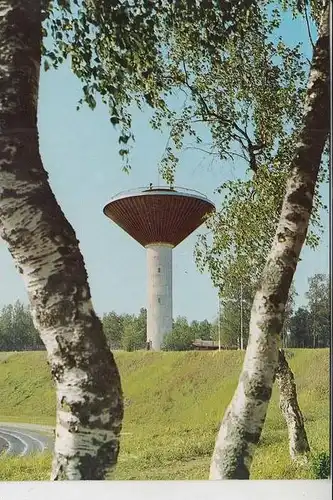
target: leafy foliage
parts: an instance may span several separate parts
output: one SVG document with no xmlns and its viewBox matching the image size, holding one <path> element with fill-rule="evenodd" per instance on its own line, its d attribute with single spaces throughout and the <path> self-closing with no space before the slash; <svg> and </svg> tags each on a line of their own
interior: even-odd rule
<svg viewBox="0 0 333 500">
<path fill-rule="evenodd" d="M 309 302 L 307 307 L 301 307 L 294 311 L 294 300 L 296 293 L 292 286 L 286 309 L 286 315 L 282 335 L 282 344 L 286 347 L 330 347 L 330 304 L 329 295 L 330 291 L 328 276 L 317 274 L 309 279 L 309 288 L 307 295 Z M 19 301 L 13 305 L 9 304 L 3 307 L 0 313 L 0 351 L 12 351 L 45 349 L 36 329 L 34 328 L 29 308 Z M 118 314 L 113 311 L 104 314 L 102 318 L 104 332 L 111 349 L 116 350 L 122 349 L 132 351 L 146 348 L 146 332 L 147 312 L 145 308 L 141 308 L 138 315 Z M 212 323 L 206 319 L 202 321 L 193 320 L 190 324 L 185 317 L 178 316 L 173 322 L 173 330 L 165 337 L 163 349 L 170 351 L 192 350 L 192 344 L 195 339 L 208 340 L 218 340 L 218 333 L 217 322 Z M 225 289 L 225 294 L 221 302 L 221 344 L 226 347 L 239 347 L 240 339 L 241 310 L 240 305 L 241 295 L 240 282 L 233 281 Z M 243 283 L 242 287 L 243 309 L 243 330 L 244 348 L 247 344 L 251 306 L 255 289 L 249 283 Z"/>
<path fill-rule="evenodd" d="M 197 320 L 192 321 L 190 327 L 193 332 L 193 335 L 195 339 L 207 340 L 211 340 L 213 331 L 212 330 L 212 324 L 206 319 L 202 321 L 195 321 Z M 178 318 L 176 321 L 177 322 Z"/>
<path fill-rule="evenodd" d="M 122 338 L 122 348 L 127 351 L 131 352 L 135 350 L 144 349 L 146 342 L 146 330 L 138 330 L 132 322 L 132 324 L 128 323 L 125 326 Z"/>
<path fill-rule="evenodd" d="M 241 332 L 243 335 L 243 347 L 246 348 L 249 334 L 249 327 L 251 307 L 253 299 L 253 295 L 252 290 L 245 286 L 240 287 L 240 283 L 239 286 L 235 287 L 232 294 L 229 293 L 223 300 L 221 310 L 221 344 L 230 347 L 241 347 Z M 242 309 L 241 306 L 241 300 L 242 302 Z"/>
<path fill-rule="evenodd" d="M 138 317 L 133 316 L 131 321 L 128 317 L 128 320 L 124 322 L 124 326 L 123 333 L 121 339 L 121 344 L 123 349 L 130 352 L 135 350 L 144 349 L 146 345 L 146 337 L 147 339 L 146 330 L 147 313 L 146 309 L 142 308 Z"/>
<path fill-rule="evenodd" d="M 178 317 L 173 323 L 173 328 L 171 332 L 165 336 L 162 348 L 163 350 L 172 351 L 177 351 L 192 350 L 192 344 L 195 339 L 195 330 L 191 329 L 186 318 L 184 317 Z"/>
<path fill-rule="evenodd" d="M 104 314 L 102 319 L 104 332 L 111 349 L 123 349 L 129 351 L 140 349 L 144 349 L 146 345 L 146 324 L 147 312 L 145 308 L 141 308 L 139 314 L 137 315 L 124 314 L 120 315 L 113 311 L 109 313 Z"/>
<path fill-rule="evenodd" d="M 314 33 L 322 4 L 314 0 L 302 2 L 291 0 L 258 2 L 247 0 L 228 2 L 181 0 L 176 1 L 124 0 L 102 1 L 86 0 L 52 0 L 45 15 L 45 33 L 52 36 L 46 40 L 44 51 L 45 67 L 56 66 L 70 56 L 73 72 L 82 80 L 83 92 L 81 103 L 86 102 L 93 110 L 99 97 L 109 106 L 111 124 L 120 128 L 119 149 L 126 170 L 130 169 L 129 152 L 133 140 L 131 111 L 134 105 L 143 110 L 146 105 L 152 109 L 151 127 L 158 130 L 169 128 L 170 137 L 159 166 L 166 181 L 172 183 L 179 160 L 179 154 L 188 138 L 194 147 L 213 155 L 223 166 L 231 162 L 239 163 L 237 179 L 226 182 L 216 189 L 223 197 L 219 211 L 207 222 L 211 234 L 202 236 L 198 243 L 195 256 L 200 269 L 208 268 L 213 281 L 223 295 L 226 284 L 241 278 L 253 286 L 261 274 L 267 251 L 271 244 L 280 210 L 287 176 L 301 122 L 308 62 L 300 42 L 290 47 L 280 38 L 284 13 L 289 12 L 295 18 L 300 16 Z M 318 188 L 312 217 L 312 225 L 307 237 L 307 244 L 313 248 L 317 246 L 321 232 L 320 211 L 323 207 Z M 324 161 L 321 178 L 325 179 L 327 170 Z"/>
<path fill-rule="evenodd" d="M 200 235 L 195 254 L 200 270 L 208 269 L 215 285 L 223 296 L 228 283 L 242 280 L 255 286 L 261 275 L 268 251 L 271 246 L 282 204 L 289 165 L 293 156 L 300 124 L 306 72 L 308 63 L 299 44 L 294 47 L 287 47 L 278 36 L 281 19 L 279 10 L 273 10 L 272 19 L 266 18 L 260 32 L 255 26 L 253 33 L 250 29 L 243 48 L 242 39 L 229 42 L 229 48 L 223 47 L 232 63 L 223 70 L 223 65 L 219 65 L 220 73 L 213 74 L 211 86 L 204 80 L 201 87 L 205 93 L 202 99 L 208 115 L 218 129 L 212 129 L 213 148 L 222 160 L 228 159 L 224 154 L 228 154 L 233 162 L 240 156 L 247 164 L 245 179 L 228 180 L 216 190 L 223 195 L 223 201 L 216 214 L 207 221 L 208 233 Z M 312 249 L 318 245 L 321 232 L 320 212 L 323 207 L 318 187 L 316 189 L 316 202 L 312 215 L 312 225 L 307 237 L 307 243 Z M 320 177 L 322 181 L 326 179 L 327 165 L 324 160 Z M 233 123 L 233 128 L 226 128 L 224 123 L 229 114 L 228 124 Z M 240 149 L 231 151 L 231 146 L 237 142 Z M 224 90 L 214 92 L 214 85 Z M 266 75 L 273 74 L 271 83 Z M 219 109 L 223 110 L 222 117 L 218 113 Z M 219 101 L 220 92 L 223 100 Z"/>
<path fill-rule="evenodd" d="M 330 342 L 331 314 L 330 309 L 330 283 L 329 276 L 322 274 L 315 274 L 313 277 L 309 278 L 309 289 L 307 293 L 308 303 L 308 307 L 310 315 L 310 327 L 313 340 L 313 347 L 318 347 L 322 345 L 328 346 Z"/>
<path fill-rule="evenodd" d="M 320 452 L 312 458 L 311 464 L 312 468 L 312 471 L 315 479 L 329 479 L 330 475 L 330 455 L 326 452 Z"/>
<path fill-rule="evenodd" d="M 307 293 L 308 303 L 307 307 L 299 307 L 291 318 L 289 326 L 290 334 L 290 347 L 330 347 L 330 320 L 331 316 L 330 307 L 330 285 L 328 275 L 316 274 L 309 279 L 309 288 Z"/>
<path fill-rule="evenodd" d="M 290 324 L 290 337 L 289 342 L 290 346 L 295 347 L 305 347 L 312 346 L 311 332 L 310 321 L 310 314 L 308 310 L 303 307 L 299 307 L 295 312 L 291 319 Z"/>
<path fill-rule="evenodd" d="M 113 311 L 103 315 L 102 321 L 103 323 L 103 327 L 104 333 L 110 345 L 111 349 L 119 349 L 121 345 L 121 341 L 123 333 L 124 327 L 124 322 L 127 318 L 123 316 L 119 315 Z"/>
<path fill-rule="evenodd" d="M 224 290 L 224 294 L 221 300 L 221 319 L 220 317 L 221 345 L 229 347 L 241 347 L 241 335 L 243 338 L 243 347 L 246 348 L 249 335 L 249 327 L 251 311 L 255 290 L 250 283 L 244 283 L 237 281 L 230 284 Z M 287 338 L 287 333 L 290 327 L 290 323 L 294 308 L 294 301 L 296 293 L 292 285 L 286 307 L 284 324 L 281 334 L 282 345 L 286 346 L 288 341 Z M 215 329 L 214 339 L 218 340 L 218 328 Z"/>
<path fill-rule="evenodd" d="M 190 324 L 185 317 L 178 316 L 173 322 L 173 331 L 166 335 L 163 344 L 162 349 L 168 351 L 184 351 L 193 349 L 193 341 L 197 339 L 206 340 L 213 340 L 214 336 L 214 325 L 206 319 L 202 321 L 193 320 Z"/>
<path fill-rule="evenodd" d="M 113 125 L 120 126 L 120 155 L 127 161 L 129 150 L 129 140 L 133 139 L 130 107 L 133 102 L 140 108 L 144 104 L 161 109 L 167 110 L 163 96 L 169 92 L 165 87 L 166 76 L 163 72 L 165 59 L 165 45 L 170 31 L 186 30 L 189 42 L 197 42 L 198 32 L 195 25 L 200 21 L 202 29 L 199 35 L 200 43 L 210 51 L 214 50 L 214 40 L 210 39 L 213 32 L 225 39 L 233 32 L 240 29 L 242 25 L 241 20 L 257 9 L 255 0 L 240 0 L 237 5 L 229 1 L 222 4 L 213 0 L 179 0 L 172 2 L 165 0 L 72 0 L 50 0 L 46 5 L 44 13 L 44 35 L 51 37 L 44 46 L 44 68 L 56 67 L 70 56 L 73 73 L 83 82 L 83 96 L 79 104 L 86 102 L 93 110 L 96 105 L 96 96 L 100 96 L 110 109 L 110 120 Z"/>
<path fill-rule="evenodd" d="M 30 349 L 34 350 L 45 348 L 39 336 L 38 332 L 34 327 L 29 307 L 23 305 L 19 300 L 13 305 L 10 304 L 3 307 L 0 313 L 0 351 L 17 351 Z"/>
</svg>

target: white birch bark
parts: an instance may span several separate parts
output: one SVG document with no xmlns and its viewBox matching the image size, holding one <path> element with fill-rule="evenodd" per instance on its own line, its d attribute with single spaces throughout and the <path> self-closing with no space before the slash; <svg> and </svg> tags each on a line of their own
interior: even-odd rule
<svg viewBox="0 0 333 500">
<path fill-rule="evenodd" d="M 48 183 L 48 176 L 43 167 L 39 152 L 37 121 L 37 108 L 40 62 L 41 58 L 41 0 L 0 0 L 0 222 L 1 236 L 7 244 L 27 289 L 35 324 L 47 349 L 48 360 L 56 387 L 57 410 L 56 437 L 51 479 L 58 480 L 103 479 L 107 471 L 114 467 L 117 460 L 123 409 L 121 386 L 118 370 L 103 333 L 101 322 L 94 312 L 84 263 L 74 231 L 62 212 Z"/>
<path fill-rule="evenodd" d="M 260 285 L 255 295 L 251 313 L 249 341 L 241 374 L 235 393 L 222 421 L 215 445 L 210 468 L 210 480 L 233 479 L 248 479 L 255 450 L 260 438 L 266 415 L 278 362 L 279 345 L 284 313 L 290 287 L 308 228 L 313 202 L 313 196 L 323 151 L 329 132 L 329 2 L 324 1 L 318 37 L 315 45 L 309 75 L 304 108 L 303 122 L 295 149 L 295 154 L 290 166 L 290 176 L 287 182 L 284 200 L 276 233 L 268 256 Z"/>
<path fill-rule="evenodd" d="M 286 422 L 288 431 L 290 457 L 294 461 L 301 463 L 307 462 L 308 456 L 310 449 L 304 424 L 303 416 L 298 403 L 296 386 L 293 373 L 288 364 L 283 349 L 279 349 L 279 361 L 276 373 L 276 382 L 279 388 L 280 394 L 280 408 Z"/>
</svg>

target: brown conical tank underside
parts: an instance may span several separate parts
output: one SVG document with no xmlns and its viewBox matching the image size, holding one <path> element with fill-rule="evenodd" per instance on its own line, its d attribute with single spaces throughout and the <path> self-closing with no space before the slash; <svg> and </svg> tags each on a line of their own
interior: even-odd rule
<svg viewBox="0 0 333 500">
<path fill-rule="evenodd" d="M 205 216 L 215 210 L 213 203 L 199 193 L 190 190 L 163 188 L 138 189 L 135 193 L 131 192 L 120 194 L 104 207 L 104 213 L 113 221 L 144 247 L 150 244 L 157 243 L 171 244 L 175 247 L 201 225 L 205 221 Z"/>
</svg>

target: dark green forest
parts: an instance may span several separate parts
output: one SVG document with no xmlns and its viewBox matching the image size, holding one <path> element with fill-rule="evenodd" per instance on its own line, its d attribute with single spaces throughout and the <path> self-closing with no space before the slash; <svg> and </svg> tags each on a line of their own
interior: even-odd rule
<svg viewBox="0 0 333 500">
<path fill-rule="evenodd" d="M 176 351 L 192 350 L 194 339 L 211 340 L 217 341 L 219 329 L 222 347 L 227 348 L 239 347 L 240 343 L 241 323 L 243 327 L 244 348 L 247 343 L 250 312 L 253 297 L 244 289 L 242 296 L 237 295 L 229 298 L 221 304 L 220 323 L 218 328 L 218 314 L 213 321 L 206 320 L 189 322 L 187 318 L 179 316 L 173 321 L 173 330 L 165 338 L 163 350 Z M 294 295 L 289 302 L 283 332 L 283 347 L 316 348 L 330 347 L 330 284 L 328 275 L 317 274 L 309 279 L 309 285 L 307 293 L 307 305 L 302 307 L 294 308 Z M 0 351 L 13 351 L 36 350 L 45 349 L 34 326 L 29 307 L 19 301 L 14 304 L 5 305 L 0 311 Z M 146 348 L 146 308 L 141 308 L 138 314 L 118 314 L 114 311 L 103 314 L 102 320 L 105 334 L 111 349 L 133 351 Z M 240 306 L 242 300 L 242 309 Z"/>
</svg>

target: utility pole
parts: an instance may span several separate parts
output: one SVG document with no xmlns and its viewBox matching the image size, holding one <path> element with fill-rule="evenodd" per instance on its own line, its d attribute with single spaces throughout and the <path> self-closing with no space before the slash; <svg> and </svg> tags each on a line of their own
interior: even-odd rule
<svg viewBox="0 0 333 500">
<path fill-rule="evenodd" d="M 243 340 L 243 291 L 242 280 L 240 283 L 240 348 L 242 351 L 244 347 Z"/>
<path fill-rule="evenodd" d="M 220 296 L 218 293 L 218 350 L 221 351 L 221 315 L 220 300 Z"/>
</svg>

